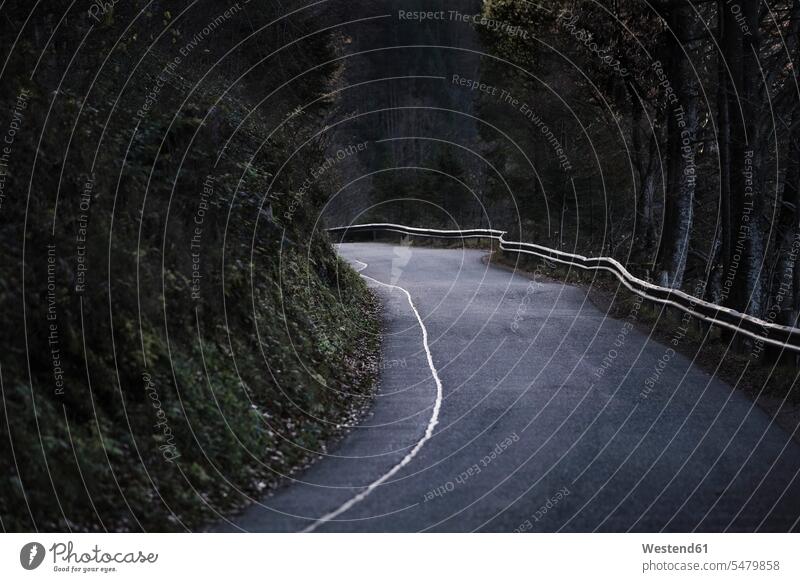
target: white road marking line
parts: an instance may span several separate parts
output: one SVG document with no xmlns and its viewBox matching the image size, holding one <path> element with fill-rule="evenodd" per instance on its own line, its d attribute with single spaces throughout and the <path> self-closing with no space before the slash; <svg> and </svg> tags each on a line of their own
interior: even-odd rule
<svg viewBox="0 0 800 582">
<path fill-rule="evenodd" d="M 381 285 L 402 291 L 406 295 L 409 304 L 415 315 L 422 331 L 423 344 L 426 354 L 428 364 L 437 387 L 437 394 L 432 413 L 424 435 L 404 458 L 381 477 L 369 485 L 366 489 L 349 500 L 333 511 L 323 516 L 318 520 L 304 529 L 302 533 L 313 532 L 318 526 L 335 518 L 348 510 L 371 494 L 374 490 L 398 472 L 414 458 L 428 440 L 432 438 L 434 428 L 438 423 L 439 414 L 443 397 L 442 385 L 432 359 L 432 355 L 429 347 L 427 330 L 419 313 L 413 303 L 410 293 L 404 288 L 382 282 L 362 274 L 361 276 Z M 368 265 L 361 261 L 355 260 L 363 266 L 357 270 L 360 274 Z"/>
</svg>

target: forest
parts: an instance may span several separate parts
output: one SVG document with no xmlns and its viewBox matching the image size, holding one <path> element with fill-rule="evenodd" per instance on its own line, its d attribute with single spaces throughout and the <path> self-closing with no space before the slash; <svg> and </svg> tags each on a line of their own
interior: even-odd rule
<svg viewBox="0 0 800 582">
<path fill-rule="evenodd" d="M 397 45 L 426 47 L 425 58 L 413 58 L 414 48 L 402 51 L 416 79 L 402 81 L 401 98 L 394 83 L 344 99 L 348 110 L 382 109 L 359 129 L 362 135 L 380 135 L 383 145 L 354 172 L 370 175 L 367 185 L 354 184 L 335 221 L 367 222 L 350 211 L 374 204 L 369 218 L 422 226 L 498 227 L 521 239 L 592 256 L 613 256 L 642 277 L 777 323 L 793 325 L 800 313 L 800 213 L 798 193 L 800 182 L 800 91 L 796 71 L 800 41 L 800 2 L 688 1 L 559 1 L 487 0 L 483 2 L 427 2 L 423 7 L 444 16 L 419 22 L 386 22 L 380 26 L 396 27 Z M 349 83 L 378 76 L 390 66 L 372 55 L 348 77 Z M 359 35 L 352 52 L 369 51 L 382 35 Z M 468 23 L 456 15 L 475 14 Z M 389 3 L 394 8 L 415 3 Z"/>
<path fill-rule="evenodd" d="M 79 2 L 10 0 L 0 3 L 3 65 L 0 71 L 0 306 L 3 316 L 0 362 L 0 527 L 15 531 L 180 531 L 200 528 L 254 500 L 309 464 L 363 417 L 374 397 L 383 324 L 377 300 L 363 279 L 339 257 L 324 228 L 380 221 L 419 227 L 502 229 L 512 238 L 591 256 L 612 256 L 637 276 L 771 322 L 797 327 L 800 310 L 800 1 L 698 0 L 354 0 L 350 2 L 137 0 Z"/>
<path fill-rule="evenodd" d="M 324 144 L 312 138 L 334 107 L 326 94 L 338 73 L 337 65 L 311 67 L 334 58 L 334 38 L 320 29 L 321 14 L 296 3 L 244 2 L 228 4 L 161 1 L 83 2 L 4 2 L 1 136 L 4 141 L 0 186 L 0 307 L 3 312 L 0 397 L 0 525 L 4 531 L 184 531 L 198 528 L 273 488 L 288 474 L 307 463 L 369 404 L 373 387 L 378 324 L 375 301 L 355 272 L 343 268 L 323 233 L 306 238 L 326 197 L 328 176 L 312 180 L 299 197 L 293 187 L 305 180 L 307 166 L 325 164 Z M 307 140 L 301 161 L 286 164 L 286 158 Z M 289 82 L 305 71 L 305 83 Z"/>
</svg>

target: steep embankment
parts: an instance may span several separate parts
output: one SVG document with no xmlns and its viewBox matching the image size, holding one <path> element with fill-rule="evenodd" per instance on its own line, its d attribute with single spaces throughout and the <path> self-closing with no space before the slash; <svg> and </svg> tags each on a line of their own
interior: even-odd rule
<svg viewBox="0 0 800 582">
<path fill-rule="evenodd" d="M 3 7 L 3 52 L 9 58 L 0 91 L 5 106 L 0 131 L 14 139 L 4 154 L 0 230 L 0 307 L 3 312 L 0 432 L 0 523 L 4 530 L 167 530 L 192 528 L 246 502 L 316 455 L 370 400 L 377 343 L 374 301 L 358 276 L 338 260 L 325 236 L 314 230 L 316 216 L 330 185 L 306 179 L 310 168 L 323 164 L 322 144 L 312 141 L 296 153 L 330 112 L 325 99 L 303 109 L 325 92 L 334 68 L 311 69 L 299 83 L 281 84 L 331 57 L 330 37 L 319 32 L 321 16 L 305 10 L 268 28 L 263 26 L 291 9 L 255 1 L 225 7 L 187 2 L 126 2 L 106 11 L 39 7 L 26 23 L 32 6 L 20 1 Z"/>
</svg>

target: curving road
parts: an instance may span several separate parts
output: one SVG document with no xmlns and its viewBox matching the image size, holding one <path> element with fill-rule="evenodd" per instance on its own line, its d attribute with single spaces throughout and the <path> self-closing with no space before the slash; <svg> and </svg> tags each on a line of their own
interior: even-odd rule
<svg viewBox="0 0 800 582">
<path fill-rule="evenodd" d="M 384 302 L 385 334 L 380 388 L 371 414 L 331 453 L 285 487 L 218 529 L 226 531 L 732 531 L 785 531 L 800 529 L 800 446 L 746 398 L 625 322 L 605 317 L 577 287 L 538 282 L 483 263 L 484 251 L 414 248 L 373 243 L 341 244 L 339 252 L 361 271 Z"/>
</svg>

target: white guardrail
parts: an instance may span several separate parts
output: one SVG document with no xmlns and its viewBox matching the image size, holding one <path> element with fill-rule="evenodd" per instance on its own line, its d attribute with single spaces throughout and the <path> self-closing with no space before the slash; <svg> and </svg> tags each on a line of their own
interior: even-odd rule
<svg viewBox="0 0 800 582">
<path fill-rule="evenodd" d="M 331 228 L 327 231 L 333 235 L 341 234 L 341 241 L 349 235 L 382 231 L 422 237 L 452 239 L 479 238 L 497 240 L 502 251 L 534 255 L 552 261 L 586 270 L 606 271 L 612 273 L 631 292 L 653 302 L 674 307 L 710 324 L 722 327 L 774 346 L 800 353 L 800 328 L 781 325 L 766 321 L 699 299 L 680 290 L 658 286 L 634 276 L 617 260 L 607 257 L 587 257 L 534 244 L 504 240 L 505 231 L 485 229 L 449 230 L 425 229 L 387 223 L 373 223 Z"/>
</svg>

